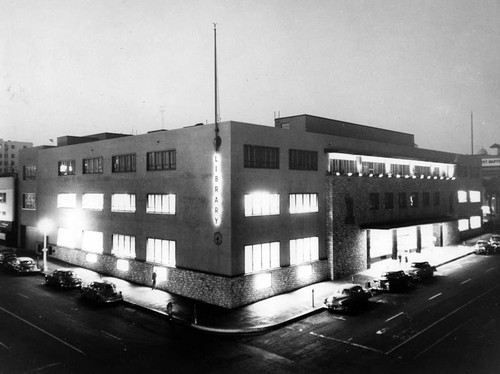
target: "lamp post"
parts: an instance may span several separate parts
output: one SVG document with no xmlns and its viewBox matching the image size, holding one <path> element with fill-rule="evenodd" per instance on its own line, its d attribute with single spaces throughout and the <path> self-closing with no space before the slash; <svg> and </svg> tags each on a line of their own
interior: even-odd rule
<svg viewBox="0 0 500 374">
<path fill-rule="evenodd" d="M 50 231 L 51 225 L 51 221 L 48 219 L 44 219 L 40 221 L 38 226 L 40 231 L 43 235 L 44 241 L 42 252 L 43 252 L 43 271 L 46 272 L 47 270 L 47 255 L 48 247 L 47 249 L 48 242 L 47 244 L 48 232 Z"/>
</svg>

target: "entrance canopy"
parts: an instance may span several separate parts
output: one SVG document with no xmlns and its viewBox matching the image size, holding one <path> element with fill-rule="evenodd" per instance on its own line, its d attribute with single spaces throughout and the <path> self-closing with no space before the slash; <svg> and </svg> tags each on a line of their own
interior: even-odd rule
<svg viewBox="0 0 500 374">
<path fill-rule="evenodd" d="M 433 217 L 420 219 L 400 221 L 377 222 L 371 223 L 361 224 L 359 228 L 366 229 L 374 229 L 383 230 L 396 229 L 398 228 L 415 226 L 446 222 L 455 221 L 457 218 L 452 218 L 446 216 L 442 217 Z"/>
</svg>

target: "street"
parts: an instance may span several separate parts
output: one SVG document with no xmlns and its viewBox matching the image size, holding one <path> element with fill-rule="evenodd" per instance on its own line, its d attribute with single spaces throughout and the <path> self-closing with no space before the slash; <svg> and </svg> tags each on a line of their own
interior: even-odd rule
<svg viewBox="0 0 500 374">
<path fill-rule="evenodd" d="M 500 371 L 500 339 L 496 332 L 500 330 L 498 317 L 500 297 L 500 256 L 469 256 L 439 268 L 435 279 L 419 285 L 411 292 L 399 294 L 379 294 L 372 299 L 369 309 L 353 315 L 334 314 L 326 311 L 268 333 L 248 336 L 221 336 L 203 333 L 123 305 L 98 307 L 81 300 L 79 290 L 62 291 L 45 287 L 41 276 L 18 276 L 0 271 L 0 374 L 20 373 L 163 372 L 171 369 L 179 372 L 250 373 L 254 372 L 273 373 L 309 372 L 394 373 L 402 371 L 412 373 L 440 373 L 452 370 L 456 373 L 495 373 Z"/>
</svg>

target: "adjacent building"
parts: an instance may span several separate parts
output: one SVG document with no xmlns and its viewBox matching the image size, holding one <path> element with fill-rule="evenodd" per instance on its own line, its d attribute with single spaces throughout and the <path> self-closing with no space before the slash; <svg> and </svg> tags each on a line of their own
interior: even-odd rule
<svg viewBox="0 0 500 374">
<path fill-rule="evenodd" d="M 0 175 L 5 174 L 14 174 L 18 172 L 18 166 L 19 150 L 31 147 L 33 146 L 33 143 L 27 142 L 23 142 L 7 140 L 0 139 Z"/>
<path fill-rule="evenodd" d="M 56 147 L 36 147 L 23 150 L 20 155 L 19 208 L 19 244 L 36 252 L 44 237 L 37 226 L 45 218 L 53 224 L 46 232 L 54 257 L 81 266 L 139 283 L 150 284 L 154 272 L 159 288 L 205 302 L 232 308 L 328 279 L 336 279 L 370 267 L 372 263 L 384 258 L 395 258 L 426 247 L 441 247 L 481 232 L 481 161 L 474 157 L 416 148 L 413 135 L 307 115 L 275 119 L 275 128 L 233 121 L 130 136 L 106 133 L 82 137 L 61 137 Z"/>
</svg>

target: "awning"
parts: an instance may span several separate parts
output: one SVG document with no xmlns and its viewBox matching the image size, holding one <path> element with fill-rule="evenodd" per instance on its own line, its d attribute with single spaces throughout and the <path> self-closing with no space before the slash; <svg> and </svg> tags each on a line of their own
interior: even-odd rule
<svg viewBox="0 0 500 374">
<path fill-rule="evenodd" d="M 361 224 L 359 228 L 366 229 L 378 229 L 383 230 L 396 229 L 398 228 L 415 226 L 440 223 L 455 221 L 458 219 L 450 217 L 444 217 L 435 217 L 419 219 L 411 220 L 404 220 L 381 222 L 377 222 Z"/>
</svg>

